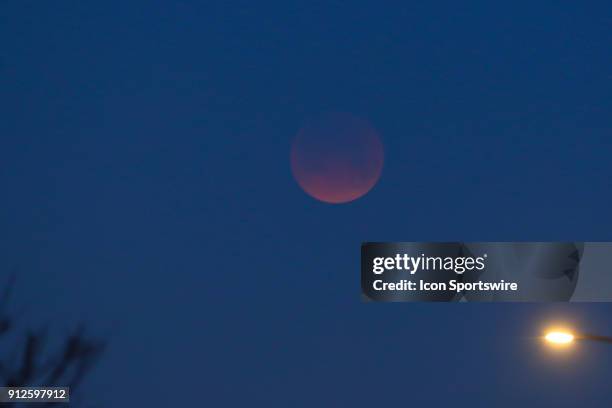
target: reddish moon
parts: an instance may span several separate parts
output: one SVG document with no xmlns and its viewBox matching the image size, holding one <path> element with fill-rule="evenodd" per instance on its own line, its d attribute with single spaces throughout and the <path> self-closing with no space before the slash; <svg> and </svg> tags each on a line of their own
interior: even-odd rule
<svg viewBox="0 0 612 408">
<path fill-rule="evenodd" d="M 292 172 L 299 186 L 309 195 L 323 202 L 336 204 L 349 202 L 360 198 L 373 188 L 380 177 L 383 168 L 384 154 L 383 145 L 377 132 L 369 122 L 349 114 L 336 113 L 321 116 L 307 122 L 294 139 L 290 157 Z"/>
</svg>

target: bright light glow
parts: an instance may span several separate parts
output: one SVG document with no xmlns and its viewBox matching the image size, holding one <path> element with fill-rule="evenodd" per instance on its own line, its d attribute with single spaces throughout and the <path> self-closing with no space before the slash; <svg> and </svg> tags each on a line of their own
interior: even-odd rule
<svg viewBox="0 0 612 408">
<path fill-rule="evenodd" d="M 571 343 L 574 339 L 574 335 L 568 332 L 551 332 L 545 335 L 545 337 L 546 341 L 557 344 L 566 344 Z"/>
</svg>

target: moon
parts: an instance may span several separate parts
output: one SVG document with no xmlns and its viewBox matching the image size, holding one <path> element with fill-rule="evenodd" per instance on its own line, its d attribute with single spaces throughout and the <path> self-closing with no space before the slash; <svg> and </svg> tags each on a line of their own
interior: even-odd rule
<svg viewBox="0 0 612 408">
<path fill-rule="evenodd" d="M 323 202 L 335 204 L 351 202 L 363 196 L 373 188 L 381 176 L 384 159 L 384 149 L 378 133 L 368 121 L 346 113 L 329 113 L 310 120 L 300 129 L 292 144 L 290 158 L 292 173 L 299 186 L 309 195 Z"/>
</svg>

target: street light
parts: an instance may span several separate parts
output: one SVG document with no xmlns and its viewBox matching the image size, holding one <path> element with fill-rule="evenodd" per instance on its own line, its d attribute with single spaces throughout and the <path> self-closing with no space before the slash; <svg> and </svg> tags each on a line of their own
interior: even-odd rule
<svg viewBox="0 0 612 408">
<path fill-rule="evenodd" d="M 551 343 L 558 344 L 568 344 L 574 341 L 575 337 L 572 333 L 563 331 L 551 331 L 544 336 L 545 340 Z"/>
<path fill-rule="evenodd" d="M 576 340 L 587 340 L 605 343 L 612 344 L 612 337 L 608 336 L 595 335 L 591 334 L 575 334 L 569 331 L 565 330 L 551 330 L 545 334 L 544 339 L 547 342 L 554 345 L 563 346 L 568 345 L 572 343 Z"/>
</svg>

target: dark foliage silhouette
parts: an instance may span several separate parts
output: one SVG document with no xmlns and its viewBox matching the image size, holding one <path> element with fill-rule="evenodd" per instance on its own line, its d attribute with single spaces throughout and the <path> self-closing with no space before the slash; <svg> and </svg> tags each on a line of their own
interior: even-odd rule
<svg viewBox="0 0 612 408">
<path fill-rule="evenodd" d="M 58 339 L 51 339 L 46 331 L 20 327 L 17 323 L 17 318 L 8 310 L 15 283 L 14 275 L 5 287 L 0 296 L 0 342 L 2 342 L 2 355 L 0 355 L 0 386 L 9 387 L 26 387 L 35 386 L 58 387 L 70 387 L 71 397 L 76 393 L 83 380 L 103 353 L 106 342 L 87 335 L 83 327 L 78 327 L 65 337 Z M 38 403 L 37 406 L 58 406 L 63 405 L 56 403 Z M 15 407 L 27 405 L 24 403 L 2 404 Z"/>
</svg>

